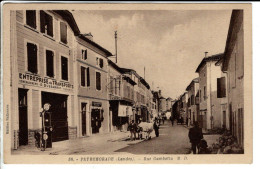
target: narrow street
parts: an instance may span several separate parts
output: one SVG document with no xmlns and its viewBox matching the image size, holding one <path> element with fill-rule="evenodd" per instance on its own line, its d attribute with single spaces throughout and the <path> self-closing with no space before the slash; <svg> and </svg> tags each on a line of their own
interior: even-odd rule
<svg viewBox="0 0 260 169">
<path fill-rule="evenodd" d="M 121 149 L 116 151 L 119 152 L 124 152 L 134 154 L 189 154 L 190 152 L 190 145 L 188 137 L 188 129 L 185 127 L 181 125 L 177 125 L 176 122 L 172 127 L 170 121 L 165 121 L 165 124 L 160 125 L 159 133 L 160 133 L 159 137 L 154 137 L 150 140 L 141 142 Z"/>
</svg>

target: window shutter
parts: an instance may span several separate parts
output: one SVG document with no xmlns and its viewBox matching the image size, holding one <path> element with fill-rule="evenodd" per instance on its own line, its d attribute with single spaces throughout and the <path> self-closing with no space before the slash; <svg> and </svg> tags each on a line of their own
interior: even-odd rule
<svg viewBox="0 0 260 169">
<path fill-rule="evenodd" d="M 87 50 L 86 48 L 84 55 L 85 59 L 84 57 L 85 61 L 87 58 Z"/>
<path fill-rule="evenodd" d="M 225 84 L 226 80 L 225 77 L 221 77 L 221 81 L 220 79 L 221 83 L 221 95 L 222 97 L 226 97 L 226 82 Z"/>
<path fill-rule="evenodd" d="M 27 60 L 28 70 L 29 71 L 33 73 L 37 73 L 37 45 L 31 43 L 27 43 L 27 58 L 28 56 Z"/>
<path fill-rule="evenodd" d="M 48 15 L 46 15 L 48 19 L 48 21 L 47 25 L 48 23 L 47 28 L 47 33 L 48 35 L 53 37 L 53 20 L 52 16 Z"/>
<path fill-rule="evenodd" d="M 101 90 L 101 76 L 100 72 L 96 72 L 96 88 L 97 90 Z"/>
<path fill-rule="evenodd" d="M 52 51 L 46 50 L 46 72 L 47 76 L 52 77 L 54 77 L 54 65 L 53 56 L 54 56 Z"/>
<path fill-rule="evenodd" d="M 68 59 L 65 57 L 61 57 L 61 61 L 62 75 L 62 79 L 64 80 L 68 80 Z"/>
<path fill-rule="evenodd" d="M 221 78 L 217 78 L 217 98 L 221 98 Z"/>
<path fill-rule="evenodd" d="M 60 22 L 60 27 L 61 41 L 62 42 L 66 44 L 67 44 L 67 26 L 64 22 Z"/>
<path fill-rule="evenodd" d="M 44 11 L 40 11 L 40 20 L 41 32 L 44 33 L 45 33 L 45 12 Z"/>
<path fill-rule="evenodd" d="M 26 24 L 32 27 L 32 28 L 36 28 L 36 11 L 34 10 L 26 10 Z"/>
<path fill-rule="evenodd" d="M 87 85 L 89 88 L 90 84 L 90 71 L 88 66 L 87 71 Z"/>
<path fill-rule="evenodd" d="M 81 86 L 85 87 L 85 73 L 86 71 L 84 70 L 87 70 L 83 67 L 81 67 Z"/>
<path fill-rule="evenodd" d="M 100 68 L 103 68 L 103 59 L 100 58 L 100 62 L 99 65 L 100 63 Z"/>
</svg>

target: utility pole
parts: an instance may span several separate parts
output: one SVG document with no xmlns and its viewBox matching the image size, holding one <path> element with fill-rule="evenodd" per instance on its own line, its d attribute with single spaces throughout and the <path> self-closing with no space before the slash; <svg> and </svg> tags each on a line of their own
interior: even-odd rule
<svg viewBox="0 0 260 169">
<path fill-rule="evenodd" d="M 116 62 L 117 64 L 117 31 L 115 31 L 115 52 Z"/>
</svg>

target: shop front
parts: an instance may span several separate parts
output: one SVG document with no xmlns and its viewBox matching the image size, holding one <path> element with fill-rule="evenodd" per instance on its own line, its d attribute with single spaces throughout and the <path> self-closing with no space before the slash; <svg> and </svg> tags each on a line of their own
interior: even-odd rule
<svg viewBox="0 0 260 169">
<path fill-rule="evenodd" d="M 49 110 L 47 110 L 51 113 L 50 122 L 53 129 L 51 139 L 54 142 L 71 139 L 71 135 L 68 133 L 72 133 L 71 130 L 76 130 L 76 127 L 73 123 L 73 114 L 72 112 L 74 109 L 73 103 L 74 99 L 73 86 L 68 82 L 57 82 L 56 80 L 47 78 L 43 78 L 38 75 L 20 73 L 18 79 L 18 84 L 16 89 L 11 90 L 18 95 L 15 97 L 13 97 L 13 104 L 15 112 L 13 116 L 14 123 L 12 123 L 12 132 L 14 133 L 12 139 L 13 144 L 13 148 L 16 149 L 22 145 L 35 145 L 35 133 L 41 133 L 43 128 L 42 123 L 42 118 L 40 112 L 42 111 L 43 105 L 47 103 L 51 105 Z M 15 101 L 16 98 L 19 101 Z"/>
<path fill-rule="evenodd" d="M 130 123 L 131 120 L 134 120 L 133 108 L 131 103 L 121 100 L 122 101 L 116 100 L 111 100 L 110 103 L 110 110 L 112 113 L 112 117 L 113 131 L 122 130 L 126 131 L 129 123 Z"/>
<path fill-rule="evenodd" d="M 102 104 L 103 103 L 99 102 L 92 101 L 91 116 L 91 122 L 92 134 L 95 134 L 100 132 L 100 130 L 102 123 L 104 120 L 104 109 L 102 108 Z"/>
</svg>

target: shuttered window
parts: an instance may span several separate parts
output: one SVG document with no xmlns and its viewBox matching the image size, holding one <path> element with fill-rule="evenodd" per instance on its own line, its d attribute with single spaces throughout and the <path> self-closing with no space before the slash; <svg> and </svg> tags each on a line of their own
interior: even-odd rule
<svg viewBox="0 0 260 169">
<path fill-rule="evenodd" d="M 90 84 L 90 73 L 89 66 L 86 70 L 87 72 L 87 85 L 89 88 Z"/>
<path fill-rule="evenodd" d="M 225 80 L 226 82 L 225 77 L 220 77 L 222 78 L 217 78 L 217 98 L 221 98 L 226 97 L 226 87 Z"/>
<path fill-rule="evenodd" d="M 82 58 L 83 60 L 87 60 L 87 49 L 85 50 L 82 49 Z"/>
<path fill-rule="evenodd" d="M 36 29 L 36 11 L 34 10 L 26 10 L 26 24 L 35 29 Z"/>
<path fill-rule="evenodd" d="M 67 27 L 66 23 L 62 22 L 60 22 L 60 36 L 61 40 L 60 38 L 61 42 L 63 42 L 65 44 L 67 44 Z"/>
<path fill-rule="evenodd" d="M 32 73 L 37 73 L 38 69 L 37 71 L 37 45 L 31 43 L 27 43 L 27 67 L 28 65 L 27 70 Z"/>
<path fill-rule="evenodd" d="M 86 68 L 85 67 L 81 67 L 81 86 L 85 87 L 85 82 L 86 72 Z"/>
<path fill-rule="evenodd" d="M 99 61 L 100 68 L 103 68 L 103 59 L 100 58 L 100 63 Z"/>
<path fill-rule="evenodd" d="M 101 90 L 101 73 L 100 72 L 96 72 L 96 88 L 97 90 Z"/>
<path fill-rule="evenodd" d="M 53 51 L 47 50 L 46 51 L 46 75 L 50 77 L 54 77 L 54 55 Z"/>
<path fill-rule="evenodd" d="M 68 80 L 68 58 L 62 56 L 61 59 L 61 68 L 62 76 L 62 80 Z"/>
<path fill-rule="evenodd" d="M 40 11 L 40 20 L 41 28 L 41 32 L 46 34 L 52 37 L 53 37 L 53 20 L 52 16 L 51 16 L 45 12 L 44 11 Z"/>
</svg>

